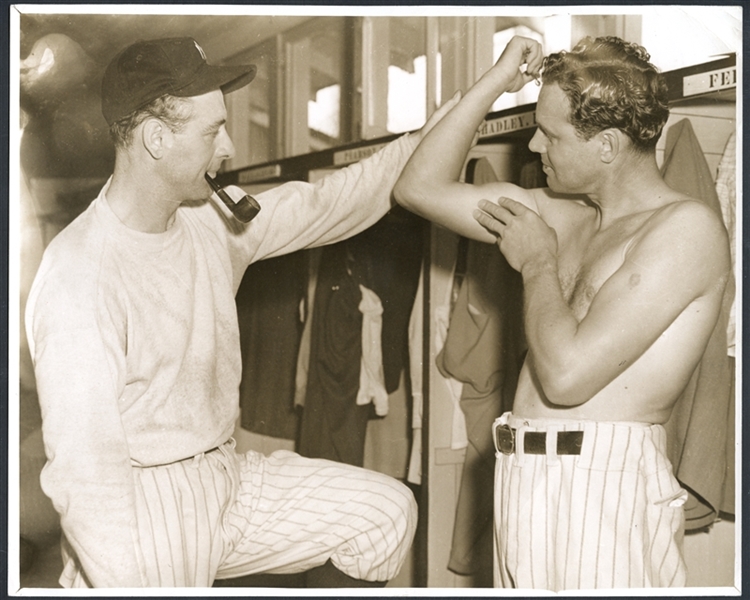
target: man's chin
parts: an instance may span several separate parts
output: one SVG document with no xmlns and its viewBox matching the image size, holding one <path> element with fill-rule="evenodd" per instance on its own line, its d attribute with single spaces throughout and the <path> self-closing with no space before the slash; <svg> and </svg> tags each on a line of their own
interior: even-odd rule
<svg viewBox="0 0 750 600">
<path fill-rule="evenodd" d="M 555 178 L 549 175 L 546 176 L 548 190 L 549 189 L 558 194 L 563 194 L 567 195 L 579 193 L 575 191 L 568 189 L 563 185 Z"/>
</svg>

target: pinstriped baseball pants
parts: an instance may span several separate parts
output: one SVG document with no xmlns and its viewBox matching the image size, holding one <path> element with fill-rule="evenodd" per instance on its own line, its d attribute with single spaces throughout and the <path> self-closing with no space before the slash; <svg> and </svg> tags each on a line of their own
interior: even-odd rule
<svg viewBox="0 0 750 600">
<path fill-rule="evenodd" d="M 326 460 L 304 458 L 292 452 L 280 450 L 268 456 L 253 452 L 236 454 L 233 440 L 214 451 L 168 465 L 134 469 L 140 548 L 149 583 L 153 587 L 209 587 L 217 579 L 237 577 L 255 573 L 298 573 L 323 564 L 330 558 L 337 568 L 351 577 L 371 581 L 390 580 L 398 573 L 413 539 L 417 519 L 416 504 L 411 491 L 398 481 L 382 474 Z M 68 564 L 65 571 L 72 574 L 70 584 L 75 587 L 87 585 L 83 576 Z"/>
<path fill-rule="evenodd" d="M 548 590 L 685 586 L 686 570 L 682 554 L 684 527 L 683 504 L 688 496 L 673 475 L 671 464 L 666 457 L 666 435 L 663 426 L 635 423 L 522 419 L 507 413 L 495 421 L 516 429 L 516 451 L 511 454 L 496 453 L 495 510 L 495 585 L 499 587 L 532 588 Z M 584 432 L 580 455 L 556 455 L 556 431 L 579 430 Z M 531 455 L 523 452 L 523 436 L 526 431 L 547 431 L 546 455 Z"/>
</svg>

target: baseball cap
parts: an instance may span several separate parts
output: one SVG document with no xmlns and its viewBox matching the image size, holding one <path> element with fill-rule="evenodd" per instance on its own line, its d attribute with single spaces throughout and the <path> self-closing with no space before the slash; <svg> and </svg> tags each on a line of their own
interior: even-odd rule
<svg viewBox="0 0 750 600">
<path fill-rule="evenodd" d="M 205 52 L 192 37 L 179 37 L 136 42 L 119 53 L 110 63 L 104 73 L 102 83 L 102 113 L 110 125 L 166 94 L 181 97 L 197 96 L 219 89 L 226 94 L 247 85 L 256 75 L 256 65 L 216 66 L 207 64 Z"/>
</svg>

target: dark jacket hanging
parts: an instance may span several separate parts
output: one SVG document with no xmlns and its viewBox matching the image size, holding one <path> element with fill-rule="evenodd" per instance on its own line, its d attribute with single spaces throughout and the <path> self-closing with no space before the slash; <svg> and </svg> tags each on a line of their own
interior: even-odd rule
<svg viewBox="0 0 750 600">
<path fill-rule="evenodd" d="M 299 309 L 305 290 L 307 276 L 305 250 L 265 260 L 249 265 L 236 296 L 243 366 L 240 390 L 241 424 L 245 430 L 278 438 L 293 440 L 297 437 L 299 419 L 294 407 L 294 381 L 302 327 Z"/>
</svg>

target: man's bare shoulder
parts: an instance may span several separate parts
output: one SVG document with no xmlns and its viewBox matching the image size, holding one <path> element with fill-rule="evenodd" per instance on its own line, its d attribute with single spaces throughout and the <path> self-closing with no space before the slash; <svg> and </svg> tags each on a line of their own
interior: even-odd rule
<svg viewBox="0 0 750 600">
<path fill-rule="evenodd" d="M 675 273 L 680 272 L 687 278 L 702 280 L 711 288 L 713 283 L 725 281 L 731 264 L 727 232 L 720 215 L 705 203 L 689 197 L 682 197 L 660 207 L 646 220 L 632 239 L 627 252 L 627 257 L 641 265 L 652 263 L 659 263 L 662 269 L 667 269 Z"/>
<path fill-rule="evenodd" d="M 526 190 L 532 197 L 538 213 L 547 224 L 559 231 L 566 226 L 574 226 L 590 216 L 596 209 L 587 196 L 582 194 L 578 195 L 562 194 L 556 193 L 547 187 Z"/>
<path fill-rule="evenodd" d="M 727 232 L 720 215 L 704 202 L 684 195 L 654 210 L 652 215 L 645 221 L 641 230 L 641 236 L 656 236 L 660 237 L 669 235 L 674 242 L 679 240 L 692 245 L 704 245 L 708 243 L 723 245 L 727 244 Z"/>
</svg>

